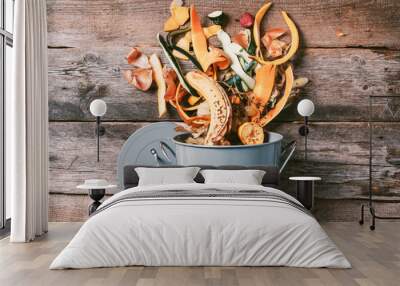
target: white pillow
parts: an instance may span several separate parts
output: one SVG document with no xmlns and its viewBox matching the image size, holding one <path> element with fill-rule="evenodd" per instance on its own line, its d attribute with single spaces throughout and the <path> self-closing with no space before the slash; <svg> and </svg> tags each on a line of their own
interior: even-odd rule
<svg viewBox="0 0 400 286">
<path fill-rule="evenodd" d="M 257 185 L 261 185 L 264 176 L 266 172 L 261 170 L 221 170 L 207 169 L 200 172 L 204 178 L 206 184 L 213 183 L 229 183 L 240 184 Z"/>
<path fill-rule="evenodd" d="M 139 177 L 139 181 L 138 185 L 140 186 L 157 185 L 174 184 L 195 183 L 194 179 L 201 168 L 195 167 L 168 168 L 158 168 L 136 167 L 135 170 Z"/>
</svg>

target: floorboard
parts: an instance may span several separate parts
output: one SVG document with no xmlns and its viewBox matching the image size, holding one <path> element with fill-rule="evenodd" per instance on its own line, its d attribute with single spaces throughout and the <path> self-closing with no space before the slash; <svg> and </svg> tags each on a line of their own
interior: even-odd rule
<svg viewBox="0 0 400 286">
<path fill-rule="evenodd" d="M 148 286 L 178 286 L 182 285 L 205 286 L 225 285 L 230 286 L 296 285 L 303 286 L 331 285 L 362 286 L 399 286 L 398 275 L 400 271 L 400 222 L 378 222 L 376 232 L 368 230 L 368 225 L 361 226 L 353 222 L 332 222 L 323 224 L 323 227 L 332 239 L 344 253 L 353 265 L 352 269 L 345 270 L 339 269 L 315 269 L 280 267 L 137 267 L 109 268 L 78 270 L 63 270 L 51 271 L 47 269 L 51 262 L 80 228 L 81 223 L 50 223 L 49 233 L 29 244 L 10 244 L 8 238 L 0 239 L 0 286 L 23 286 L 50 285 L 65 286 L 82 285 L 125 285 Z"/>
</svg>

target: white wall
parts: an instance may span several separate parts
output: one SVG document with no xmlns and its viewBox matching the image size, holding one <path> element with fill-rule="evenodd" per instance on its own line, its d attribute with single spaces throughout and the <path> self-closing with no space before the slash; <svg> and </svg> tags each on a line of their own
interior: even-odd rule
<svg viewBox="0 0 400 286">
<path fill-rule="evenodd" d="M 9 105 L 12 85 L 11 78 L 13 66 L 13 57 L 12 48 L 6 45 L 6 60 L 5 83 L 5 107 L 6 119 L 5 124 L 6 122 L 5 131 L 5 138 L 6 146 L 12 144 L 12 143 L 7 141 L 8 136 L 6 135 L 9 131 L 10 127 L 9 121 L 7 121 L 7 115 L 10 111 Z M 9 168 L 7 168 L 7 147 L 6 147 L 5 156 L 5 194 L 6 204 L 5 203 L 6 210 L 6 219 L 11 218 L 11 189 L 8 183 L 7 177 L 9 178 L 10 174 L 9 173 Z"/>
</svg>

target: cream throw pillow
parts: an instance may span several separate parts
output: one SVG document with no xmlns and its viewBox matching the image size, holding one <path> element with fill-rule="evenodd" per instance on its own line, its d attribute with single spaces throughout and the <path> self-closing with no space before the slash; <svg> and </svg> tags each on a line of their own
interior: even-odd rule
<svg viewBox="0 0 400 286">
<path fill-rule="evenodd" d="M 257 185 L 261 185 L 264 176 L 266 172 L 261 170 L 221 170 L 207 169 L 200 172 L 204 178 L 206 184 L 215 183 L 229 183 L 240 184 Z"/>
<path fill-rule="evenodd" d="M 135 170 L 139 177 L 139 181 L 138 186 L 159 185 L 172 184 L 176 184 L 195 183 L 194 179 L 201 168 L 195 167 L 168 168 L 158 168 L 136 167 Z"/>
</svg>

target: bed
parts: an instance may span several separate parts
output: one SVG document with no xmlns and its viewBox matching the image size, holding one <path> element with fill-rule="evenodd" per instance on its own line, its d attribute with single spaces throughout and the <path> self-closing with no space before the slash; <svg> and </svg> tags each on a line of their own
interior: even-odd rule
<svg viewBox="0 0 400 286">
<path fill-rule="evenodd" d="M 262 180 L 262 185 L 216 184 L 205 184 L 200 174 L 195 177 L 196 183 L 144 186 L 138 186 L 138 176 L 133 165 L 124 166 L 123 175 L 124 190 L 106 200 L 99 208 L 84 224 L 72 240 L 51 264 L 50 269 L 110 267 L 137 265 L 152 266 L 277 266 L 351 268 L 350 263 L 327 235 L 312 215 L 294 198 L 279 190 L 279 171 L 276 167 L 252 166 L 266 172 Z M 222 166 L 221 169 L 246 169 L 239 166 Z M 207 165 L 200 168 L 215 168 Z"/>
</svg>

